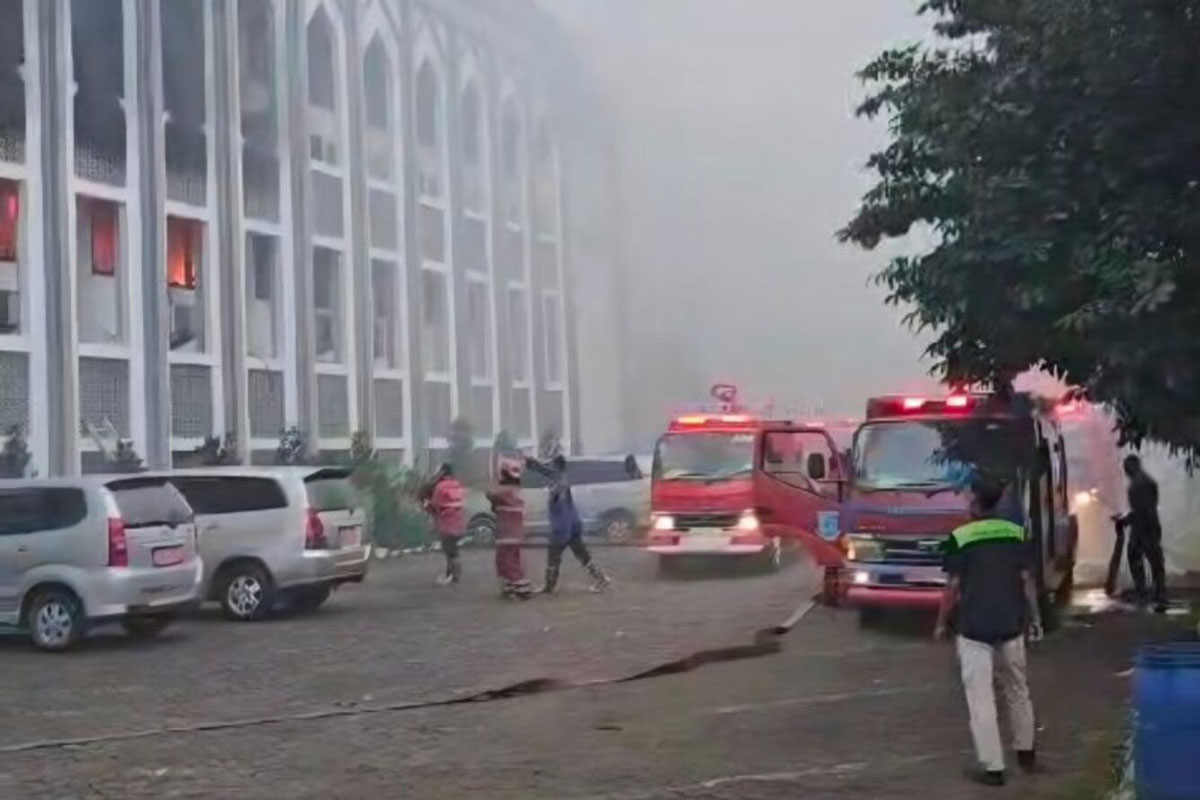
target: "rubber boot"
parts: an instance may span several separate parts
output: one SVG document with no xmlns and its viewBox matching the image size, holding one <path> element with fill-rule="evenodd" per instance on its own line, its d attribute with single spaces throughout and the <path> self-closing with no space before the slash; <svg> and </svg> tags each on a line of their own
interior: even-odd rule
<svg viewBox="0 0 1200 800">
<path fill-rule="evenodd" d="M 550 566 L 548 565 L 545 570 L 545 581 L 543 586 L 540 591 L 544 594 L 552 594 L 555 592 L 559 578 L 560 570 L 560 566 Z"/>
<path fill-rule="evenodd" d="M 611 579 L 595 561 L 592 561 L 587 564 L 586 568 L 593 580 L 592 591 L 597 592 L 603 591 L 611 585 Z"/>
</svg>

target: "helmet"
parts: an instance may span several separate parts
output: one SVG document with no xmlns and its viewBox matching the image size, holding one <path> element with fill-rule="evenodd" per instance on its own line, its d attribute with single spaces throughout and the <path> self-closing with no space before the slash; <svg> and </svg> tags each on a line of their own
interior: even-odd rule
<svg viewBox="0 0 1200 800">
<path fill-rule="evenodd" d="M 499 460 L 498 471 L 501 478 L 506 478 L 515 481 L 519 481 L 523 471 L 523 464 L 518 460 L 507 458 Z"/>
</svg>

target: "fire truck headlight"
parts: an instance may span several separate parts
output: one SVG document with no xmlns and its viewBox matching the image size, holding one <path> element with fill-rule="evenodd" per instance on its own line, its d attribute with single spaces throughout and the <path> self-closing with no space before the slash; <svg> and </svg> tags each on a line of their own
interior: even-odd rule
<svg viewBox="0 0 1200 800">
<path fill-rule="evenodd" d="M 881 542 L 873 536 L 864 534 L 851 534 L 847 539 L 847 557 L 848 561 L 866 562 L 879 561 L 883 559 L 883 548 Z"/>
<path fill-rule="evenodd" d="M 760 525 L 758 518 L 753 510 L 748 510 L 743 512 L 738 521 L 737 526 L 738 530 L 745 531 L 755 531 L 759 529 Z"/>
<path fill-rule="evenodd" d="M 665 515 L 659 515 L 654 518 L 653 525 L 654 530 L 663 531 L 667 531 L 674 530 L 675 526 L 675 521 L 673 516 Z"/>
<path fill-rule="evenodd" d="M 870 575 L 868 572 L 859 570 L 855 572 L 852 579 L 854 584 L 859 585 L 864 585 L 870 583 Z"/>
<path fill-rule="evenodd" d="M 1077 492 L 1074 497 L 1074 503 L 1077 508 L 1083 508 L 1088 506 L 1095 502 L 1097 498 L 1097 493 L 1095 489 Z"/>
</svg>

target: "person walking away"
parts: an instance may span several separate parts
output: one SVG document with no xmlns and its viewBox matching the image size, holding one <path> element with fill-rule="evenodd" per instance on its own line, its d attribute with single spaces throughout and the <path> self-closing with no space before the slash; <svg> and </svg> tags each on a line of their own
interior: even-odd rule
<svg viewBox="0 0 1200 800">
<path fill-rule="evenodd" d="M 551 535 L 547 556 L 543 593 L 552 594 L 556 589 L 559 578 L 564 551 L 569 548 L 580 563 L 589 573 L 593 582 L 592 591 L 600 591 L 608 587 L 611 582 L 608 576 L 594 560 L 582 537 L 583 528 L 582 521 L 574 501 L 567 473 L 567 460 L 560 454 L 552 458 L 549 467 L 532 458 L 526 460 L 526 467 L 546 476 L 550 481 L 548 508 L 551 526 Z"/>
<path fill-rule="evenodd" d="M 1129 570 L 1134 583 L 1136 599 L 1140 603 L 1144 603 L 1146 598 L 1146 579 L 1143 559 L 1149 562 L 1154 588 L 1155 611 L 1165 613 L 1167 606 L 1165 571 L 1165 560 L 1161 542 L 1162 532 L 1158 511 L 1159 493 L 1157 482 L 1146 472 L 1139 457 L 1135 455 L 1128 455 L 1123 462 L 1123 468 L 1129 482 L 1127 495 L 1129 511 L 1121 520 L 1129 530 L 1128 549 Z"/>
<path fill-rule="evenodd" d="M 461 578 L 460 541 L 465 533 L 465 487 L 455 478 L 452 465 L 444 462 L 435 476 L 426 505 L 432 517 L 435 532 L 438 537 L 445 560 L 445 570 L 438 582 L 442 584 L 458 583 Z"/>
<path fill-rule="evenodd" d="M 971 773 L 971 779 L 986 786 L 1003 786 L 1006 780 L 1004 756 L 1000 735 L 993 681 L 998 683 L 1005 700 L 1019 766 L 1028 773 L 1036 770 L 1034 712 L 1027 685 L 1024 633 L 1033 641 L 1041 640 L 1042 631 L 1029 547 L 1022 527 L 1000 517 L 997 510 L 1004 487 L 987 479 L 976 479 L 972 486 L 971 521 L 955 530 L 947 543 L 945 567 L 948 577 L 940 605 L 935 636 L 944 640 L 953 618 L 962 681 L 968 706 L 971 732 L 980 769 Z"/>
<path fill-rule="evenodd" d="M 495 543 L 495 562 L 503 597 L 525 599 L 533 595 L 533 588 L 524 575 L 521 547 L 524 539 L 524 501 L 521 494 L 521 466 L 519 462 L 506 459 L 500 463 L 497 484 L 490 488 L 486 494 L 497 522 L 497 537 Z"/>
</svg>

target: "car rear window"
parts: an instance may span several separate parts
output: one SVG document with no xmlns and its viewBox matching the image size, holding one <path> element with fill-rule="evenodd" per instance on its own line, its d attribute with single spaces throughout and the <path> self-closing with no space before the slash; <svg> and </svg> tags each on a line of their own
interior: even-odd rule
<svg viewBox="0 0 1200 800">
<path fill-rule="evenodd" d="M 287 498 L 277 480 L 267 477 L 233 476 L 178 476 L 170 478 L 197 514 L 213 515 L 281 509 L 288 507 Z"/>
<path fill-rule="evenodd" d="M 351 473 L 347 470 L 328 469 L 320 471 L 306 477 L 305 484 L 310 507 L 318 511 L 329 511 L 358 508 L 361 504 L 358 492 L 351 480 Z"/>
<path fill-rule="evenodd" d="M 111 482 L 106 486 L 113 495 L 123 520 L 128 527 L 139 527 L 173 525 L 190 520 L 193 515 L 192 509 L 180 491 L 165 478 L 137 478 Z"/>
<path fill-rule="evenodd" d="M 623 482 L 634 480 L 636 476 L 629 474 L 624 461 L 607 460 L 577 460 L 568 462 L 568 477 L 572 485 L 580 485 Z"/>
<path fill-rule="evenodd" d="M 87 517 L 87 502 L 83 490 L 66 487 L 39 487 L 0 490 L 0 535 L 15 535 L 69 528 L 82 522 Z"/>
</svg>

